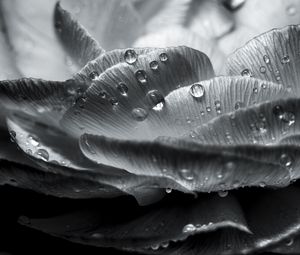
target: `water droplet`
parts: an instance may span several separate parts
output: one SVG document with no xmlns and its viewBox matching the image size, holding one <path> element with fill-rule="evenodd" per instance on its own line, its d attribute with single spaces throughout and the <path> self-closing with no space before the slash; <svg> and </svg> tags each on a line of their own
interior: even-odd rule
<svg viewBox="0 0 300 255">
<path fill-rule="evenodd" d="M 106 92 L 102 90 L 102 91 L 99 92 L 98 95 L 99 96 L 103 99 L 109 98 L 108 97 L 108 96 L 107 92 Z"/>
<path fill-rule="evenodd" d="M 137 121 L 142 121 L 146 119 L 148 115 L 148 112 L 142 108 L 136 108 L 132 110 L 132 117 Z"/>
<path fill-rule="evenodd" d="M 203 85 L 199 83 L 197 83 L 193 84 L 190 88 L 189 93 L 195 98 L 202 98 L 204 95 L 204 91 L 205 93 Z"/>
<path fill-rule="evenodd" d="M 142 84 L 143 84 L 147 82 L 147 75 L 145 71 L 143 70 L 139 70 L 135 72 L 135 76 L 138 82 Z"/>
<path fill-rule="evenodd" d="M 180 172 L 181 177 L 186 180 L 189 181 L 195 180 L 194 179 L 194 177 L 192 171 L 188 169 L 181 169 Z"/>
<path fill-rule="evenodd" d="M 244 69 L 241 73 L 242 76 L 251 77 L 252 77 L 252 73 L 251 70 L 247 69 Z"/>
<path fill-rule="evenodd" d="M 265 66 L 261 66 L 259 70 L 260 70 L 261 73 L 266 73 L 266 67 Z"/>
<path fill-rule="evenodd" d="M 281 62 L 282 64 L 286 64 L 290 62 L 290 59 L 288 55 L 284 55 L 281 59 Z"/>
<path fill-rule="evenodd" d="M 294 16 L 296 13 L 296 7 L 294 5 L 290 5 L 286 7 L 286 13 L 290 16 Z"/>
<path fill-rule="evenodd" d="M 159 66 L 158 62 L 156 61 L 151 61 L 149 65 L 151 69 L 155 71 L 156 70 L 158 70 Z"/>
<path fill-rule="evenodd" d="M 270 62 L 270 59 L 268 55 L 264 55 L 263 58 L 264 62 L 267 64 L 271 63 Z"/>
<path fill-rule="evenodd" d="M 264 83 L 262 83 L 261 86 L 264 90 L 265 89 L 267 88 L 267 85 Z"/>
<path fill-rule="evenodd" d="M 158 250 L 160 246 L 158 245 L 160 244 L 153 244 L 152 246 L 151 244 L 151 249 L 154 250 Z"/>
<path fill-rule="evenodd" d="M 258 88 L 253 88 L 253 93 L 257 94 L 258 92 Z"/>
<path fill-rule="evenodd" d="M 92 80 L 94 80 L 98 78 L 99 77 L 99 73 L 97 71 L 93 71 L 89 74 L 89 78 Z"/>
<path fill-rule="evenodd" d="M 228 191 L 218 191 L 218 195 L 221 197 L 226 197 L 228 195 Z"/>
<path fill-rule="evenodd" d="M 265 182 L 261 182 L 260 181 L 259 186 L 263 188 L 266 187 L 266 183 Z"/>
<path fill-rule="evenodd" d="M 158 111 L 162 110 L 164 106 L 165 101 L 163 95 L 157 90 L 152 90 L 148 92 L 146 96 L 148 103 L 153 110 Z"/>
<path fill-rule="evenodd" d="M 212 107 L 208 106 L 207 105 L 206 110 L 208 113 L 211 112 L 211 108 Z"/>
<path fill-rule="evenodd" d="M 293 162 L 292 158 L 291 158 L 288 154 L 284 153 L 280 156 L 280 164 L 286 167 L 291 167 Z"/>
<path fill-rule="evenodd" d="M 287 239 L 285 243 L 287 245 L 285 246 L 289 246 L 293 245 L 294 241 L 294 239 L 292 238 L 288 238 L 290 239 Z"/>
<path fill-rule="evenodd" d="M 165 249 L 166 248 L 168 248 L 169 244 L 169 242 L 163 242 L 162 244 L 161 242 L 161 247 Z"/>
<path fill-rule="evenodd" d="M 166 193 L 170 194 L 172 192 L 172 188 L 166 188 Z"/>
<path fill-rule="evenodd" d="M 137 60 L 137 56 L 136 52 L 132 49 L 127 49 L 124 55 L 124 57 L 125 61 L 129 64 L 132 64 L 136 62 Z"/>
<path fill-rule="evenodd" d="M 41 159 L 42 159 L 42 160 L 47 162 L 49 159 L 49 153 L 44 149 L 40 149 L 36 151 L 36 155 Z"/>
<path fill-rule="evenodd" d="M 291 112 L 284 112 L 281 116 L 280 118 L 283 122 L 288 124 L 288 126 L 292 126 L 295 122 L 295 114 Z"/>
<path fill-rule="evenodd" d="M 110 100 L 110 102 L 113 106 L 117 106 L 119 104 L 119 100 L 118 102 L 117 98 L 113 97 L 111 98 L 110 98 L 109 102 Z"/>
<path fill-rule="evenodd" d="M 128 88 L 126 84 L 122 82 L 120 82 L 117 86 L 117 90 L 119 91 L 122 96 L 127 96 L 128 90 Z"/>
<path fill-rule="evenodd" d="M 235 110 L 237 110 L 241 108 L 245 107 L 245 104 L 243 102 L 239 102 L 239 101 L 235 103 Z"/>
<path fill-rule="evenodd" d="M 182 232 L 185 233 L 192 233 L 196 231 L 198 229 L 192 224 L 188 224 L 184 226 Z"/>
<path fill-rule="evenodd" d="M 165 53 L 161 53 L 159 56 L 160 61 L 162 62 L 166 62 L 168 59 L 168 55 Z"/>
<path fill-rule="evenodd" d="M 27 140 L 28 143 L 35 147 L 39 146 L 39 140 L 31 135 L 28 135 Z"/>
<path fill-rule="evenodd" d="M 218 99 L 216 102 L 215 100 L 215 109 L 217 113 L 217 114 L 221 114 L 222 110 L 221 112 L 221 103 Z"/>
</svg>

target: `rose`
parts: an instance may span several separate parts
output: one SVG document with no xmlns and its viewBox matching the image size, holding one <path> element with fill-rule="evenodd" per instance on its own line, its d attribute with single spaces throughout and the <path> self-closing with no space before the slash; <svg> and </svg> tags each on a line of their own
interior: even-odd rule
<svg viewBox="0 0 300 255">
<path fill-rule="evenodd" d="M 1 100 L 8 109 L 6 117 L 11 136 L 22 150 L 29 155 L 33 163 L 22 156 L 16 160 L 16 151 L 7 149 L 3 158 L 12 162 L 1 171 L 2 182 L 33 189 L 44 193 L 75 198 L 112 197 L 125 193 L 134 195 L 141 204 L 151 203 L 162 197 L 164 188 L 169 193 L 172 189 L 191 194 L 204 193 L 198 199 L 157 204 L 142 215 L 122 224 L 102 225 L 104 207 L 94 215 L 92 210 L 85 214 L 73 214 L 58 218 L 42 220 L 22 218 L 22 222 L 55 235 L 79 242 L 100 246 L 107 246 L 146 253 L 171 253 L 184 254 L 189 252 L 226 253 L 248 253 L 259 250 L 271 249 L 273 245 L 280 245 L 288 239 L 288 247 L 278 248 L 279 252 L 296 248 L 290 238 L 297 235 L 299 207 L 294 204 L 299 192 L 295 184 L 290 187 L 268 192 L 260 191 L 261 197 L 246 210 L 234 194 L 227 192 L 244 186 L 279 187 L 289 185 L 290 181 L 298 178 L 297 119 L 297 83 L 297 45 L 298 27 L 294 26 L 269 32 L 255 39 L 231 56 L 228 61 L 228 74 L 257 77 L 262 80 L 246 77 L 213 77 L 213 70 L 208 58 L 202 53 L 186 47 L 179 47 L 162 49 L 150 48 L 117 50 L 105 53 L 92 38 L 58 5 L 56 9 L 56 31 L 63 44 L 79 65 L 101 54 L 97 59 L 89 63 L 71 80 L 64 82 L 50 82 L 34 79 L 25 79 L 1 82 Z M 212 191 L 218 191 L 220 197 L 205 194 Z M 70 38 L 76 47 L 71 49 L 68 45 Z M 76 141 L 80 135 L 80 150 Z M 169 240 L 181 240 L 176 245 Z M 283 213 L 289 216 L 278 220 Z M 3 144 L 7 145 L 3 131 Z M 156 138 L 160 136 L 167 136 L 175 138 Z M 67 229 L 61 226 L 62 219 L 65 224 Z M 27 165 L 25 170 L 19 163 Z"/>
</svg>

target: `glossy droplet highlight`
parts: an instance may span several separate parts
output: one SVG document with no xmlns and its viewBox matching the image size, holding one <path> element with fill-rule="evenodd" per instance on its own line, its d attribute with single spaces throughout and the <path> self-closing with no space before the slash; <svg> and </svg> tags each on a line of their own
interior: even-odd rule
<svg viewBox="0 0 300 255">
<path fill-rule="evenodd" d="M 44 149 L 40 149 L 36 151 L 36 156 L 37 154 L 38 158 L 42 159 L 42 160 L 47 162 L 49 159 L 49 153 Z"/>
<path fill-rule="evenodd" d="M 39 146 L 40 143 L 39 142 L 38 138 L 33 137 L 32 135 L 28 135 L 27 140 L 28 143 L 35 147 Z"/>
<path fill-rule="evenodd" d="M 252 73 L 250 69 L 244 69 L 241 73 L 242 76 L 248 77 L 252 77 Z"/>
<path fill-rule="evenodd" d="M 161 53 L 159 56 L 160 61 L 162 62 L 166 62 L 168 59 L 168 55 L 165 53 Z"/>
<path fill-rule="evenodd" d="M 199 99 L 203 97 L 205 92 L 204 87 L 203 85 L 199 83 L 197 83 L 193 84 L 190 88 L 189 93 L 195 98 Z"/>
<path fill-rule="evenodd" d="M 291 156 L 287 155 L 289 154 L 283 153 L 280 157 L 280 164 L 283 166 L 287 167 L 291 167 L 293 162 Z"/>
<path fill-rule="evenodd" d="M 188 169 L 181 169 L 180 172 L 181 177 L 186 180 L 189 181 L 195 180 L 194 179 L 194 177 L 192 171 Z"/>
<path fill-rule="evenodd" d="M 164 106 L 165 100 L 162 94 L 157 90 L 152 90 L 147 93 L 146 98 L 149 105 L 152 109 L 156 111 L 160 111 L 162 110 Z"/>
<path fill-rule="evenodd" d="M 281 62 L 282 64 L 286 64 L 290 62 L 290 59 L 288 55 L 286 55 L 281 58 Z"/>
<path fill-rule="evenodd" d="M 183 233 L 192 233 L 196 231 L 197 229 L 195 225 L 191 224 L 188 224 L 184 226 L 182 230 Z"/>
<path fill-rule="evenodd" d="M 215 100 L 215 109 L 217 114 L 221 114 L 222 113 L 221 106 L 221 101 L 217 100 L 216 102 Z"/>
<path fill-rule="evenodd" d="M 122 82 L 121 82 L 117 85 L 117 89 L 122 96 L 127 96 L 128 90 L 128 88 L 126 84 Z"/>
<path fill-rule="evenodd" d="M 137 121 L 142 121 L 146 119 L 148 115 L 148 112 L 142 108 L 136 108 L 132 110 L 132 117 Z"/>
<path fill-rule="evenodd" d="M 126 63 L 130 64 L 134 64 L 137 60 L 137 55 L 135 51 L 136 50 L 130 49 L 126 51 L 124 55 L 124 60 L 125 58 Z"/>
<path fill-rule="evenodd" d="M 135 72 L 135 76 L 138 82 L 142 84 L 145 84 L 147 81 L 147 75 L 145 71 L 143 70 L 139 70 Z"/>
<path fill-rule="evenodd" d="M 97 71 L 93 71 L 89 74 L 89 78 L 92 80 L 94 80 L 98 78 L 99 77 L 99 73 Z"/>
<path fill-rule="evenodd" d="M 149 65 L 151 69 L 155 71 L 156 70 L 158 70 L 159 66 L 158 62 L 156 61 L 151 61 Z"/>
<path fill-rule="evenodd" d="M 172 192 L 172 188 L 166 188 L 166 193 L 170 194 Z"/>
</svg>

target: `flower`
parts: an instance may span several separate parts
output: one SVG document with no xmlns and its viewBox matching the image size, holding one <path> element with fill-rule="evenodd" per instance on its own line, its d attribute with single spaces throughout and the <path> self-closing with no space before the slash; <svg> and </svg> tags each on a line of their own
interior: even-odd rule
<svg viewBox="0 0 300 255">
<path fill-rule="evenodd" d="M 54 26 L 56 35 L 71 59 L 74 68 L 81 69 L 66 81 L 51 81 L 35 78 L 25 78 L 0 81 L 0 101 L 6 109 L 3 113 L 6 123 L 1 126 L 1 162 L 0 183 L 30 189 L 53 196 L 80 199 L 103 198 L 99 200 L 92 200 L 89 207 L 63 215 L 44 219 L 21 217 L 20 223 L 67 240 L 95 246 L 108 247 L 145 254 L 248 254 L 267 250 L 279 253 L 298 252 L 299 232 L 299 188 L 295 182 L 299 177 L 299 85 L 299 48 L 300 26 L 294 25 L 272 30 L 256 37 L 226 59 L 226 76 L 216 76 L 212 65 L 206 54 L 185 46 L 161 48 L 149 47 L 117 49 L 106 52 L 99 44 L 58 2 L 55 7 Z M 126 206 L 118 204 L 126 194 L 136 198 L 139 206 L 126 199 Z M 22 71 L 31 70 L 23 62 Z M 51 70 L 44 75 L 53 75 Z"/>
</svg>

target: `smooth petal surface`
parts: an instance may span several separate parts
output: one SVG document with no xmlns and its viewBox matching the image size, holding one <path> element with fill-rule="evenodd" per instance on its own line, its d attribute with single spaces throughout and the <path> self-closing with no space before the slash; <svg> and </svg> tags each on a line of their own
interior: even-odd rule
<svg viewBox="0 0 300 255">
<path fill-rule="evenodd" d="M 163 103 L 164 97 L 178 86 L 185 86 L 200 80 L 211 78 L 214 74 L 210 61 L 204 53 L 185 47 L 175 47 L 177 48 L 156 49 L 144 55 L 139 55 L 132 64 L 126 62 L 122 62 L 108 69 L 97 78 L 89 88 L 84 95 L 84 100 L 77 103 L 67 111 L 61 123 L 63 127 L 78 136 L 84 133 L 103 134 L 116 137 L 125 138 L 131 137 L 136 139 L 141 138 L 153 138 L 157 137 L 156 130 L 150 129 L 144 130 L 136 129 L 147 116 L 149 111 L 160 103 Z M 155 69 L 151 66 L 154 62 Z"/>
<path fill-rule="evenodd" d="M 167 187 L 189 193 L 195 191 L 203 192 L 224 190 L 247 186 L 284 186 L 289 184 L 291 175 L 289 167 L 282 163 L 280 159 L 281 155 L 285 153 L 293 159 L 293 178 L 297 178 L 297 172 L 299 172 L 299 156 L 300 150 L 293 146 L 263 147 L 265 146 L 211 146 L 203 145 L 190 141 L 166 138 L 155 142 L 146 142 L 128 141 L 113 139 L 91 135 L 83 135 L 80 140 L 80 146 L 84 154 L 89 158 L 98 163 L 110 165 L 114 167 L 123 167 L 130 173 L 155 177 L 164 177 L 167 181 Z"/>
<path fill-rule="evenodd" d="M 218 77 L 210 80 L 198 82 L 192 85 L 183 87 L 175 90 L 166 96 L 164 106 L 161 111 L 150 111 L 146 120 L 142 122 L 138 128 L 145 131 L 149 129 L 156 131 L 156 136 L 169 136 L 178 137 L 199 126 L 223 114 L 234 111 L 241 107 L 248 107 L 257 103 L 286 97 L 290 94 L 280 85 L 256 79 L 245 77 Z M 222 124 L 219 128 L 223 128 Z"/>
<path fill-rule="evenodd" d="M 54 23 L 56 34 L 60 40 L 65 50 L 71 57 L 74 62 L 81 68 L 90 61 L 101 55 L 101 54 L 105 52 L 94 39 L 88 33 L 76 20 L 74 20 L 70 13 L 65 10 L 57 3 L 55 7 L 54 19 Z"/>
<path fill-rule="evenodd" d="M 83 83 L 75 82 L 74 80 L 70 80 L 63 82 L 48 81 L 37 79 L 31 79 L 23 78 L 25 79 L 0 81 L 0 96 L 1 102 L 5 108 L 14 111 L 19 111 L 30 115 L 36 118 L 40 121 L 44 121 L 48 124 L 51 123 L 55 125 L 59 121 L 63 114 L 75 101 L 80 93 L 81 93 L 85 90 L 87 85 Z M 9 112 L 5 113 L 9 115 Z"/>
<path fill-rule="evenodd" d="M 15 58 L 18 68 L 24 76 L 56 80 L 63 80 L 71 76 L 66 63 L 66 58 L 56 38 L 53 25 L 52 18 L 54 7 L 56 0 L 51 0 L 44 2 L 37 0 L 22 1 L 22 0 L 5 0 L 1 2 L 8 35 L 10 41 L 13 47 L 15 54 Z"/>
<path fill-rule="evenodd" d="M 299 45 L 300 28 L 297 24 L 293 26 L 289 26 L 281 29 L 274 29 L 253 39 L 244 46 L 236 51 L 229 57 L 227 65 L 227 73 L 230 75 L 237 75 L 252 76 L 258 78 L 283 84 L 287 88 L 291 89 L 295 93 L 300 94 L 300 88 L 299 84 L 300 78 L 298 71 L 300 67 L 299 54 L 300 43 Z"/>
<path fill-rule="evenodd" d="M 132 1 L 128 0 L 124 0 L 121 4 L 119 0 L 88 0 L 84 1 L 64 0 L 62 3 L 62 7 L 71 12 L 76 20 L 88 30 L 91 35 L 95 38 L 104 49 L 109 50 L 119 48 L 131 47 L 132 43 L 141 33 L 143 26 L 140 18 L 132 5 Z"/>
<path fill-rule="evenodd" d="M 235 21 L 235 30 L 228 34 L 221 43 L 221 48 L 228 54 L 232 52 L 237 48 L 240 47 L 254 36 L 274 28 L 278 28 L 289 25 L 298 24 L 300 23 L 300 5 L 299 1 L 295 0 L 288 0 L 284 1 L 280 0 L 274 0 L 271 4 L 267 1 L 253 0 L 248 1 L 243 1 L 245 2 L 243 6 L 237 10 L 235 10 L 232 14 Z"/>
<path fill-rule="evenodd" d="M 196 49 L 205 53 L 210 59 L 217 74 L 220 73 L 224 73 L 225 59 L 225 55 L 219 50 L 216 42 L 212 40 L 209 40 L 202 35 L 202 37 L 198 34 L 191 31 L 181 26 L 174 26 L 165 28 L 157 29 L 153 32 L 140 37 L 134 44 L 135 47 L 157 47 L 157 48 L 174 46 L 183 45 Z"/>
<path fill-rule="evenodd" d="M 123 249 L 130 249 L 135 250 L 139 248 L 150 247 L 150 246 L 159 248 L 161 244 L 164 245 L 170 241 L 186 240 L 187 236 L 214 231 L 221 228 L 235 228 L 242 232 L 250 233 L 242 211 L 234 197 L 230 196 L 225 198 L 221 198 L 216 195 L 208 195 L 206 198 L 188 199 L 184 202 L 180 201 L 177 203 L 167 200 L 160 203 L 152 208 L 147 208 L 147 210 L 133 219 L 118 223 L 111 222 L 112 208 L 105 208 L 90 210 L 90 212 L 76 212 L 48 219 L 32 219 L 21 223 L 50 234 L 68 239 L 72 241 L 83 243 L 96 246 L 105 246 Z M 193 231 L 188 230 L 188 224 L 194 225 Z M 128 208 L 121 208 L 125 215 Z M 115 210 L 121 210 L 116 204 Z M 173 223 L 176 219 L 176 224 Z M 70 227 L 66 228 L 67 224 Z"/>
</svg>

